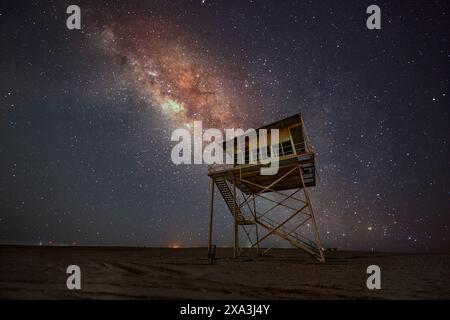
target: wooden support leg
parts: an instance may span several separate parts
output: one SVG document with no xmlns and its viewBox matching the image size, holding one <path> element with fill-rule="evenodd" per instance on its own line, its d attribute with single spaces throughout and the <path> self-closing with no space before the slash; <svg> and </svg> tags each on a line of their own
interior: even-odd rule
<svg viewBox="0 0 450 320">
<path fill-rule="evenodd" d="M 257 252 L 257 256 L 261 255 L 260 254 L 260 245 L 259 240 L 258 225 L 259 224 L 255 223 L 255 229 Z M 253 212 L 255 221 L 256 223 L 257 218 L 256 205 L 256 201 L 254 195 L 253 196 Z"/>
<path fill-rule="evenodd" d="M 310 213 L 310 218 L 312 223 L 313 231 L 315 238 L 316 244 L 318 248 L 319 252 L 319 256 L 318 258 L 320 262 L 325 262 L 325 258 L 323 252 L 319 234 L 317 225 L 316 223 L 314 214 L 310 198 L 305 185 L 302 171 L 301 166 L 298 166 L 299 174 L 301 183 L 305 198 L 306 198 Z"/>
<path fill-rule="evenodd" d="M 256 241 L 257 251 L 257 256 L 261 255 L 260 254 L 260 244 L 259 239 L 258 226 L 259 225 L 255 224 Z"/>
<path fill-rule="evenodd" d="M 211 253 L 212 243 L 212 236 L 213 220 L 214 200 L 215 180 L 213 179 L 211 179 L 211 194 L 210 205 L 209 220 L 209 224 L 208 243 L 208 256 L 210 256 L 212 252 Z"/>
<path fill-rule="evenodd" d="M 239 253 L 239 237 L 238 230 L 237 211 L 237 207 L 236 190 L 235 179 L 233 175 L 233 208 L 234 228 L 234 258 L 237 258 Z"/>
</svg>

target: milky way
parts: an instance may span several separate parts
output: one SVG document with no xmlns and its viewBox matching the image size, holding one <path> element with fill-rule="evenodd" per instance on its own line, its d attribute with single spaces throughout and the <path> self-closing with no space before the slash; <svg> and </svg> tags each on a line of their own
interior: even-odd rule
<svg viewBox="0 0 450 320">
<path fill-rule="evenodd" d="M 203 121 L 206 126 L 217 128 L 230 128 L 245 124 L 244 118 L 245 112 L 239 111 L 245 107 L 245 99 L 233 99 L 229 86 L 227 88 L 229 74 L 208 55 L 208 50 L 198 45 L 199 41 L 198 36 L 191 34 L 179 26 L 175 27 L 168 20 L 153 22 L 138 16 L 124 25 L 116 23 L 114 18 L 110 18 L 108 24 L 96 30 L 96 34 L 92 37 L 93 45 L 101 51 L 112 68 L 119 67 L 117 78 L 118 82 L 124 85 L 132 87 L 140 98 L 147 101 L 148 106 L 154 111 L 163 113 L 173 126 L 183 126 L 190 127 L 193 121 Z M 128 37 L 131 32 L 132 38 Z"/>
</svg>

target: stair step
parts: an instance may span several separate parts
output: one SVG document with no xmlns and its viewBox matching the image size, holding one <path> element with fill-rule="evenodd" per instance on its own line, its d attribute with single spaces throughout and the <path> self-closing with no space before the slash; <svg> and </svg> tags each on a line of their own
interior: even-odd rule
<svg viewBox="0 0 450 320">
<path fill-rule="evenodd" d="M 233 215 L 235 203 L 233 199 L 234 199 L 233 194 L 230 188 L 225 179 L 221 180 L 217 180 L 215 181 L 216 185 L 217 186 L 231 213 Z M 239 207 L 237 207 L 236 210 L 236 219 L 240 224 L 244 223 L 245 224 L 246 222 L 250 223 L 250 222 L 246 217 Z"/>
</svg>

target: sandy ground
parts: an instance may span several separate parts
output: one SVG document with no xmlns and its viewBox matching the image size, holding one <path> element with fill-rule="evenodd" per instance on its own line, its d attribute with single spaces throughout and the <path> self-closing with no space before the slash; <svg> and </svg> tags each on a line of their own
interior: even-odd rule
<svg viewBox="0 0 450 320">
<path fill-rule="evenodd" d="M 354 252 L 327 252 L 327 263 L 321 264 L 293 249 L 273 249 L 269 256 L 259 257 L 249 254 L 236 260 L 232 258 L 231 249 L 218 249 L 216 265 L 207 265 L 206 249 L 127 248 L 107 247 L 34 247 L 0 246 L 0 299 L 7 299 L 284 299 L 450 299 L 450 254 L 397 254 Z M 66 267 L 72 264 L 80 265 L 82 277 L 82 290 L 69 291 L 66 287 Z M 368 290 L 366 286 L 366 267 L 373 264 L 380 265 L 382 290 Z"/>
</svg>

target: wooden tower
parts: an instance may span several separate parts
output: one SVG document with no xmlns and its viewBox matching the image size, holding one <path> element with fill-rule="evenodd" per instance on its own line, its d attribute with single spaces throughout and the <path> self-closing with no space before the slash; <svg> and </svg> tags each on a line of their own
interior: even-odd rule
<svg viewBox="0 0 450 320">
<path fill-rule="evenodd" d="M 258 255 L 266 253 L 271 247 L 266 248 L 262 253 L 260 249 L 261 242 L 271 236 L 276 236 L 322 262 L 325 261 L 311 201 L 307 189 L 316 185 L 314 150 L 308 141 L 302 117 L 300 113 L 265 126 L 259 129 L 279 129 L 279 144 L 268 147 L 268 153 L 278 153 L 279 165 L 278 173 L 274 175 L 260 175 L 260 169 L 263 165 L 258 161 L 258 150 L 251 150 L 247 142 L 244 154 L 238 154 L 236 147 L 233 151 L 235 163 L 227 165 L 211 165 L 208 169 L 208 175 L 211 179 L 211 200 L 210 204 L 208 254 L 211 255 L 215 186 L 219 190 L 233 218 L 234 234 L 234 258 L 255 247 Z M 236 160 L 239 156 L 245 159 L 242 164 L 238 164 Z M 240 233 L 246 243 L 241 248 Z M 253 164 L 249 163 L 251 159 L 256 160 Z"/>
</svg>

